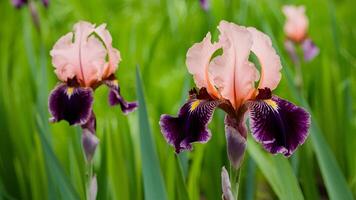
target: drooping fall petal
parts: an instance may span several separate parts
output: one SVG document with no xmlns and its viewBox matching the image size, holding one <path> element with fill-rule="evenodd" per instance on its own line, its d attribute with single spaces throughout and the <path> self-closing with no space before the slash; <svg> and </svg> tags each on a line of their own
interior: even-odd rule
<svg viewBox="0 0 356 200">
<path fill-rule="evenodd" d="M 106 61 L 105 59 L 107 52 L 103 44 L 93 33 L 95 30 L 95 26 L 87 22 L 82 21 L 74 25 L 74 31 L 67 34 L 59 39 L 54 46 L 50 53 L 52 57 L 52 63 L 55 68 L 55 72 L 59 80 L 65 82 L 75 76 L 78 80 L 81 86 L 90 86 L 97 81 L 101 80 L 103 71 Z"/>
<path fill-rule="evenodd" d="M 308 19 L 306 15 L 305 14 L 305 10 L 304 6 L 295 6 L 289 5 L 291 6 L 285 6 L 282 8 L 283 12 L 287 18 L 284 27 L 284 31 L 287 37 L 295 42 L 301 42 L 306 36 L 308 29 Z"/>
<path fill-rule="evenodd" d="M 219 42 L 222 46 L 223 54 L 214 58 L 211 63 L 210 69 L 214 82 L 222 96 L 230 101 L 234 108 L 238 108 L 246 97 L 254 88 L 254 83 L 258 78 L 258 72 L 254 65 L 248 61 L 251 47 L 253 42 L 249 31 L 244 27 L 231 23 L 225 21 L 221 21 L 218 27 L 219 31 L 220 31 Z"/>
<path fill-rule="evenodd" d="M 314 43 L 311 39 L 307 38 L 309 39 L 304 40 L 302 44 L 303 53 L 304 57 L 304 60 L 309 61 L 311 60 L 318 55 L 320 50 L 319 49 Z"/>
<path fill-rule="evenodd" d="M 93 92 L 91 88 L 69 87 L 65 84 L 59 84 L 51 93 L 49 97 L 49 110 L 52 116 L 51 121 L 56 122 L 62 120 L 66 120 L 70 125 L 74 125 L 78 124 L 81 125 L 86 123 L 90 117 L 92 111 L 93 97 Z"/>
<path fill-rule="evenodd" d="M 138 107 L 138 103 L 136 102 L 128 102 L 121 96 L 120 91 L 120 87 L 117 80 L 115 79 L 111 79 L 113 80 L 106 80 L 105 83 L 110 89 L 109 96 L 109 104 L 112 106 L 118 105 L 119 104 L 124 114 L 127 114 L 133 111 Z"/>
<path fill-rule="evenodd" d="M 219 105 L 219 101 L 215 101 L 195 99 L 192 99 L 183 105 L 178 114 L 178 117 L 174 117 L 167 115 L 161 115 L 160 122 L 161 131 L 168 143 L 174 146 L 176 153 L 179 153 L 183 150 L 191 150 L 192 148 L 191 143 L 196 142 L 204 143 L 208 141 L 211 135 L 210 131 L 207 126 L 211 119 L 215 108 Z"/>
<path fill-rule="evenodd" d="M 280 71 L 282 67 L 280 59 L 272 45 L 271 39 L 265 34 L 252 27 L 249 27 L 248 30 L 252 35 L 253 43 L 251 50 L 257 57 L 261 66 L 261 71 L 260 76 L 261 76 L 258 88 L 263 88 L 267 87 L 273 90 L 277 87 L 281 79 L 281 75 Z"/>
<path fill-rule="evenodd" d="M 186 63 L 188 70 L 193 76 L 195 83 L 198 88 L 202 88 L 204 87 L 207 89 L 208 93 L 217 97 L 219 96 L 211 80 L 209 72 L 209 63 L 213 54 L 216 50 L 220 48 L 219 44 L 213 43 L 215 44 L 211 43 L 211 35 L 212 34 L 208 33 L 202 42 L 194 44 L 188 51 L 186 57 Z"/>
<path fill-rule="evenodd" d="M 249 106 L 250 114 L 250 126 L 252 130 L 252 134 L 257 141 L 263 144 L 264 148 L 272 154 L 279 153 L 284 154 L 284 156 L 290 156 L 296 149 L 299 145 L 303 144 L 308 135 L 308 129 L 310 125 L 310 114 L 303 109 L 287 101 L 276 96 L 272 96 L 272 99 L 261 99 L 251 102 Z"/>
</svg>

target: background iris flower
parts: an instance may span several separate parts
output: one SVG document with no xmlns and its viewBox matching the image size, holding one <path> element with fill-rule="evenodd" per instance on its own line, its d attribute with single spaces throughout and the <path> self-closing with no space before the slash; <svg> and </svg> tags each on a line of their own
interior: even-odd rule
<svg viewBox="0 0 356 200">
<path fill-rule="evenodd" d="M 319 54 L 319 49 L 314 43 L 308 35 L 308 30 L 309 22 L 308 18 L 305 14 L 305 6 L 299 6 L 287 5 L 282 7 L 283 12 L 286 17 L 286 21 L 284 27 L 284 31 L 287 38 L 285 42 L 285 47 L 291 57 L 295 62 L 299 62 L 297 54 L 295 49 L 295 45 L 301 44 L 305 61 L 309 61 Z"/>
<path fill-rule="evenodd" d="M 95 25 L 82 21 L 74 25 L 74 30 L 61 37 L 56 43 L 50 53 L 52 57 L 52 63 L 55 68 L 55 72 L 60 82 L 51 93 L 49 97 L 49 110 L 52 115 L 51 122 L 57 122 L 61 120 L 65 120 L 71 125 L 81 125 L 83 132 L 83 146 L 88 160 L 91 160 L 98 141 L 95 136 L 96 124 L 96 119 L 92 108 L 94 100 L 93 96 L 94 90 L 103 84 L 107 85 L 110 89 L 109 98 L 110 105 L 115 105 L 119 104 L 124 113 L 128 113 L 137 108 L 137 102 L 126 102 L 120 94 L 120 88 L 114 74 L 121 59 L 119 51 L 112 47 L 112 38 L 106 27 L 105 23 L 95 28 Z"/>
<path fill-rule="evenodd" d="M 245 151 L 247 132 L 246 124 L 247 114 L 249 115 L 252 134 L 257 141 L 263 144 L 264 148 L 272 154 L 279 153 L 289 157 L 299 145 L 303 144 L 307 137 L 310 124 L 310 116 L 305 110 L 271 93 L 277 86 L 281 78 L 281 62 L 273 47 L 270 38 L 265 34 L 252 27 L 245 27 L 224 21 L 221 21 L 218 27 L 220 33 L 218 42 L 212 44 L 210 33 L 201 42 L 194 45 L 188 50 L 186 63 L 189 71 L 193 76 L 198 90 L 192 90 L 188 100 L 180 110 L 177 117 L 172 117 L 168 115 L 162 115 L 160 120 L 161 130 L 168 142 L 175 147 L 176 153 L 192 149 L 191 142 L 207 142 L 210 138 L 210 131 L 206 128 L 211 119 L 215 108 L 220 108 L 226 112 L 225 123 L 225 129 L 229 159 L 235 167 L 239 167 Z M 251 52 L 256 55 L 261 66 L 260 75 L 254 64 L 248 60 Z M 213 55 L 218 49 L 222 49 L 223 53 L 215 57 Z M 258 85 L 255 89 L 255 84 L 259 79 Z"/>
</svg>

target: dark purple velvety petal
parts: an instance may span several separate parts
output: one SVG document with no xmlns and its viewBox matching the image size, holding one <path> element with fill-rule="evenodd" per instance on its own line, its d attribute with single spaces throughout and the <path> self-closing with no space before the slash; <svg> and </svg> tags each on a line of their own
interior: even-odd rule
<svg viewBox="0 0 356 200">
<path fill-rule="evenodd" d="M 27 0 L 11 0 L 12 5 L 17 8 L 21 8 L 23 5 L 27 4 Z"/>
<path fill-rule="evenodd" d="M 303 41 L 302 46 L 304 56 L 304 60 L 306 61 L 310 61 L 311 60 L 319 54 L 319 49 L 310 38 L 308 38 Z"/>
<path fill-rule="evenodd" d="M 68 87 L 65 83 L 58 85 L 51 93 L 49 97 L 49 110 L 52 116 L 51 121 L 53 122 L 57 122 L 61 120 L 65 120 L 69 122 L 70 125 L 82 125 L 86 123 L 90 117 L 92 112 L 93 96 L 93 92 L 91 88 L 72 87 Z"/>
<path fill-rule="evenodd" d="M 294 152 L 299 145 L 303 144 L 307 137 L 310 124 L 310 116 L 308 112 L 301 108 L 287 101 L 276 96 L 274 96 L 270 99 L 262 99 L 254 101 L 249 104 L 250 116 L 250 125 L 254 138 L 263 145 L 266 150 L 273 154 L 280 153 L 289 156 Z"/>
<path fill-rule="evenodd" d="M 245 123 L 245 119 L 238 123 L 235 118 L 232 118 L 228 115 L 226 115 L 225 120 L 225 132 L 227 143 L 227 151 L 230 162 L 235 169 L 239 168 L 242 162 L 246 148 L 246 138 L 247 131 Z"/>
<path fill-rule="evenodd" d="M 118 83 L 117 80 L 108 80 L 104 83 L 110 88 L 109 97 L 109 104 L 112 106 L 118 105 L 119 104 L 124 114 L 127 114 L 133 111 L 138 107 L 138 103 L 136 101 L 134 102 L 128 102 L 124 100 L 120 93 L 120 88 Z"/>
<path fill-rule="evenodd" d="M 160 123 L 161 131 L 168 143 L 175 147 L 176 154 L 184 150 L 191 150 L 192 148 L 191 143 L 195 142 L 206 143 L 210 138 L 210 130 L 208 130 L 207 125 L 211 120 L 215 108 L 221 103 L 218 101 L 200 100 L 196 99 L 192 99 L 183 105 L 178 114 L 178 117 L 173 117 L 165 114 L 160 117 Z"/>
</svg>

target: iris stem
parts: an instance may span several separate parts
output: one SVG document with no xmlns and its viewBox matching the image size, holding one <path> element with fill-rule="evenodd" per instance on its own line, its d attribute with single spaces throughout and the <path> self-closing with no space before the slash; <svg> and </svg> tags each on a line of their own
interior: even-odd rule
<svg viewBox="0 0 356 200">
<path fill-rule="evenodd" d="M 233 193 L 236 200 L 238 200 L 239 191 L 241 172 L 241 167 L 237 169 L 235 169 L 230 163 L 230 171 L 231 177 L 230 175 L 231 181 L 231 188 Z"/>
<path fill-rule="evenodd" d="M 296 62 L 295 64 L 296 74 L 295 80 L 295 84 L 299 93 L 302 94 L 303 80 L 302 70 L 300 62 Z"/>
<path fill-rule="evenodd" d="M 91 184 L 93 176 L 93 165 L 92 161 L 88 161 L 87 164 L 87 186 L 86 184 L 87 190 L 87 200 L 93 199 L 91 197 Z"/>
</svg>

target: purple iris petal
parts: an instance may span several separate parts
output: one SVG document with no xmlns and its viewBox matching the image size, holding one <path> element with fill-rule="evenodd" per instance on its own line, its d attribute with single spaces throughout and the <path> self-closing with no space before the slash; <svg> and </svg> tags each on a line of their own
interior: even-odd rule
<svg viewBox="0 0 356 200">
<path fill-rule="evenodd" d="M 287 101 L 276 96 L 274 96 L 270 99 L 262 99 L 251 102 L 249 106 L 250 112 L 250 124 L 254 138 L 258 141 L 262 143 L 265 149 L 273 154 L 277 153 L 281 153 L 285 156 L 290 156 L 296 149 L 299 145 L 303 144 L 308 135 L 308 131 L 310 124 L 310 114 L 303 109 Z"/>
<path fill-rule="evenodd" d="M 236 119 L 232 118 L 228 115 L 226 115 L 225 120 L 225 132 L 227 143 L 227 147 L 228 157 L 231 163 L 236 169 L 241 165 L 244 155 L 246 148 L 246 138 L 247 131 L 244 120 L 243 119 L 241 123 L 237 123 Z"/>
<path fill-rule="evenodd" d="M 138 103 L 136 102 L 128 102 L 124 100 L 120 93 L 120 88 L 117 82 L 117 80 L 109 80 L 105 81 L 106 85 L 110 88 L 109 97 L 109 104 L 112 106 L 119 104 L 124 114 L 127 114 L 133 111 L 138 107 Z"/>
<path fill-rule="evenodd" d="M 293 62 L 295 64 L 299 63 L 299 58 L 296 51 L 295 47 L 295 43 L 290 40 L 286 40 L 284 44 L 286 50 Z"/>
<path fill-rule="evenodd" d="M 206 100 L 192 99 L 185 103 L 182 107 L 179 112 L 178 117 L 174 117 L 167 115 L 161 115 L 160 121 L 161 131 L 166 139 L 168 143 L 175 147 L 176 153 L 180 153 L 183 150 L 191 150 L 192 148 L 191 143 L 196 142 L 204 143 L 208 141 L 211 135 L 209 129 L 208 131 L 207 125 L 211 120 L 213 113 L 215 109 L 220 103 L 219 101 L 212 101 Z"/>
<path fill-rule="evenodd" d="M 12 5 L 16 7 L 16 8 L 20 8 L 27 3 L 27 0 L 11 0 Z"/>
<path fill-rule="evenodd" d="M 52 116 L 53 116 L 50 120 L 53 122 L 58 122 L 56 121 L 64 120 L 68 121 L 70 125 L 75 125 L 79 124 L 80 125 L 85 124 L 88 120 L 90 116 L 92 111 L 93 97 L 93 92 L 91 88 L 72 87 L 68 87 L 67 85 L 62 83 L 57 86 L 51 93 L 49 97 L 49 110 Z"/>
<path fill-rule="evenodd" d="M 200 1 L 200 5 L 206 12 L 209 8 L 209 0 L 199 0 Z"/>
<path fill-rule="evenodd" d="M 302 44 L 302 47 L 304 55 L 304 59 L 305 61 L 309 61 L 311 60 L 319 54 L 319 49 L 310 38 L 308 38 L 304 40 Z"/>
</svg>

